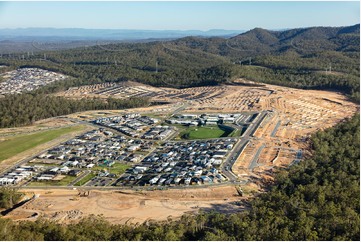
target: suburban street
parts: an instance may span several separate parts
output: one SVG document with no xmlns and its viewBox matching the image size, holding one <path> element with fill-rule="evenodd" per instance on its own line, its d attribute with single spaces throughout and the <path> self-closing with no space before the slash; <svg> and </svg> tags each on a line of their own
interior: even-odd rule
<svg viewBox="0 0 361 242">
<path fill-rule="evenodd" d="M 248 127 L 247 129 L 240 138 L 231 152 L 222 165 L 222 173 L 232 182 L 237 181 L 238 177 L 232 172 L 232 167 L 239 156 L 242 152 L 245 147 L 251 139 L 251 135 L 253 135 L 268 112 L 266 111 L 262 111 L 261 113 L 257 115 L 257 116 Z M 256 154 L 258 160 L 258 157 L 262 150 L 259 150 L 258 155 Z M 234 124 L 232 127 L 235 126 Z"/>
</svg>

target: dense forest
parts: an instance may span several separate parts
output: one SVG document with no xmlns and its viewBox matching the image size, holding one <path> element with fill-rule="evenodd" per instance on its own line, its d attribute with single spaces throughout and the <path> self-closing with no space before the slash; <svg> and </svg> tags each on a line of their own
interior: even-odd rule
<svg viewBox="0 0 361 242">
<path fill-rule="evenodd" d="M 184 215 L 179 221 L 151 222 L 135 225 L 113 225 L 105 221 L 102 217 L 94 216 L 88 217 L 75 224 L 67 225 L 40 219 L 36 222 L 25 222 L 15 223 L 10 220 L 0 218 L 0 240 L 7 240 L 358 240 L 360 237 L 360 119 L 358 114 L 351 119 L 332 128 L 314 134 L 312 140 L 313 157 L 303 161 L 287 169 L 280 169 L 274 183 L 269 189 L 270 191 L 255 198 L 250 202 L 250 209 L 245 212 L 229 214 L 223 214 L 215 212 L 207 213 L 202 213 L 196 216 Z"/>
<path fill-rule="evenodd" d="M 0 64 L 9 66 L 2 71 L 22 67 L 38 67 L 63 73 L 73 77 L 78 80 L 72 85 L 80 85 L 104 82 L 117 82 L 129 80 L 137 81 L 155 86 L 184 87 L 219 84 L 240 77 L 244 77 L 255 81 L 300 88 L 327 89 L 342 91 L 356 101 L 359 101 L 359 45 L 360 25 L 345 27 L 319 27 L 278 31 L 270 31 L 258 28 L 228 39 L 218 38 L 187 37 L 171 41 L 157 41 L 142 43 L 99 44 L 95 46 L 56 51 L 44 51 L 29 53 L 9 53 L 0 55 Z"/>
<path fill-rule="evenodd" d="M 79 100 L 67 99 L 63 97 L 58 97 L 44 94 L 40 92 L 30 93 L 14 95 L 9 95 L 1 99 L 0 106 L 0 128 L 7 127 L 13 127 L 32 124 L 35 121 L 43 119 L 62 115 L 66 115 L 71 113 L 89 110 L 120 109 L 133 108 L 148 105 L 148 99 L 144 98 L 136 97 L 128 99 L 119 99 L 109 98 L 105 100 L 95 98 L 91 99 L 81 99 Z"/>
<path fill-rule="evenodd" d="M 69 76 L 67 80 L 50 84 L 31 93 L 5 97 L 0 103 L 0 127 L 10 127 L 30 124 L 34 121 L 44 118 L 92 109 L 99 109 L 133 107 L 147 105 L 147 101 L 143 99 L 134 99 L 127 101 L 117 101 L 110 99 L 105 102 L 97 99 L 89 100 L 67 100 L 63 98 L 46 96 L 45 95 L 65 90 L 70 87 L 107 82 L 119 82 L 131 80 L 153 85 L 180 88 L 209 85 L 216 85 L 229 82 L 237 78 L 242 77 L 253 81 L 299 88 L 325 89 L 340 91 L 346 94 L 355 102 L 359 102 L 360 89 L 359 52 L 359 45 L 360 25 L 346 27 L 320 27 L 279 31 L 270 31 L 258 28 L 228 39 L 216 38 L 187 37 L 171 41 L 156 41 L 145 43 L 130 43 L 110 44 L 55 51 L 42 51 L 22 53 L 9 53 L 0 55 L 0 65 L 5 65 L 0 71 L 5 72 L 13 69 L 27 67 L 37 67 L 63 73 Z"/>
</svg>

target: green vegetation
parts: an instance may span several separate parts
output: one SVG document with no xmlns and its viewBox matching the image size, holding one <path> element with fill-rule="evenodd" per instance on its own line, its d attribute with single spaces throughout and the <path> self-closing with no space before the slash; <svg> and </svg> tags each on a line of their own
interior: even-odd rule
<svg viewBox="0 0 361 242">
<path fill-rule="evenodd" d="M 232 137 L 238 137 L 243 133 L 242 130 L 243 129 L 235 129 L 227 136 Z"/>
<path fill-rule="evenodd" d="M 131 165 L 118 163 L 116 163 L 110 167 L 109 172 L 112 173 L 119 175 L 124 173 L 127 169 L 131 167 Z"/>
<path fill-rule="evenodd" d="M 226 137 L 234 130 L 225 129 L 224 127 L 213 125 L 215 126 L 204 126 L 198 127 L 200 126 L 195 127 L 191 127 L 187 128 L 181 132 L 180 133 L 180 137 L 184 139 L 206 139 L 213 138 Z"/>
<path fill-rule="evenodd" d="M 88 174 L 80 180 L 73 185 L 76 186 L 81 186 L 85 184 L 97 175 L 93 173 L 90 173 Z"/>
<path fill-rule="evenodd" d="M 111 173 L 119 175 L 124 173 L 127 169 L 131 167 L 130 165 L 118 163 L 116 163 L 111 166 L 112 167 L 102 166 L 96 166 L 91 169 L 94 171 L 101 171 L 106 170 L 110 173 Z"/>
<path fill-rule="evenodd" d="M 19 192 L 15 189 L 8 187 L 1 187 L 0 190 L 0 208 L 7 209 L 11 208 L 16 204 L 19 202 L 23 195 L 23 194 Z"/>
<path fill-rule="evenodd" d="M 85 100 L 70 100 L 45 95 L 73 86 L 109 82 L 117 82 L 133 80 L 156 86 L 185 87 L 220 84 L 242 77 L 258 82 L 262 82 L 299 88 L 326 89 L 344 92 L 355 101 L 359 101 L 359 90 L 360 86 L 359 71 L 360 45 L 359 40 L 360 26 L 356 25 L 347 27 L 294 29 L 283 31 L 269 31 L 258 28 L 229 39 L 217 38 L 200 38 L 190 37 L 167 42 L 134 43 L 110 44 L 105 47 L 111 50 L 121 50 L 122 55 L 117 51 L 107 51 L 98 46 L 60 51 L 46 51 L 47 61 L 40 60 L 45 53 L 40 52 L 25 59 L 20 58 L 22 54 L 2 55 L 0 63 L 8 65 L 8 69 L 23 67 L 38 67 L 67 74 L 75 78 L 45 86 L 32 94 L 10 95 L 0 101 L 0 127 L 9 127 L 29 124 L 38 119 L 92 109 L 125 108 L 147 105 L 147 101 L 143 99 L 135 99 L 126 104 L 110 99 L 104 101 L 95 99 Z M 350 120 L 312 136 L 313 157 L 287 169 L 280 169 L 273 186 L 269 187 L 269 192 L 262 194 L 251 201 L 250 209 L 242 213 L 224 214 L 214 212 L 195 215 L 184 215 L 179 221 L 151 222 L 139 225 L 112 225 L 100 217 L 88 217 L 75 224 L 68 225 L 44 220 L 33 222 L 27 221 L 16 223 L 10 220 L 0 219 L 0 240 L 7 240 L 360 240 L 360 119 L 358 114 Z M 197 131 L 187 133 L 194 138 L 208 138 L 218 132 L 217 136 L 221 135 L 219 130 Z M 4 201 L 14 201 L 8 196 L 4 196 Z M 331 66 L 334 73 L 325 72 Z"/>
<path fill-rule="evenodd" d="M 60 180 L 50 181 L 31 181 L 27 186 L 33 187 L 42 186 L 66 186 L 76 179 L 76 177 L 72 176 L 65 175 L 65 177 L 64 178 Z"/>
<path fill-rule="evenodd" d="M 184 215 L 180 220 L 174 221 L 170 220 L 163 222 L 150 222 L 138 225 L 112 225 L 101 217 L 97 216 L 88 217 L 75 224 L 66 225 L 47 220 L 16 222 L 6 219 L 0 219 L 0 232 L 0 240 L 185 240 L 189 241 L 196 240 L 328 240 L 359 240 L 360 234 L 360 134 L 360 118 L 358 114 L 351 119 L 323 132 L 319 132 L 312 137 L 313 157 L 287 169 L 280 170 L 270 191 L 253 199 L 249 210 L 240 213 L 224 214 L 213 212 L 194 215 Z"/>
<path fill-rule="evenodd" d="M 132 43 L 111 44 L 104 46 L 95 46 L 87 48 L 76 48 L 67 50 L 38 52 L 26 58 L 21 58 L 24 53 L 12 54 L 3 54 L 0 60 L 0 64 L 8 65 L 7 70 L 22 67 L 37 67 L 66 74 L 74 78 L 42 87 L 41 91 L 48 93 L 67 89 L 67 87 L 106 82 L 120 82 L 128 80 L 132 80 L 156 86 L 183 87 L 214 85 L 230 81 L 239 77 L 244 77 L 255 81 L 300 88 L 327 89 L 338 90 L 346 93 L 356 101 L 359 96 L 359 44 L 360 24 L 347 27 L 322 27 L 276 31 L 270 31 L 258 28 L 228 39 L 222 38 L 208 38 L 188 37 L 166 42 Z M 326 71 L 330 66 L 337 75 Z M 46 53 L 47 61 L 41 60 Z"/>
<path fill-rule="evenodd" d="M 123 109 L 143 106 L 148 104 L 148 100 L 145 98 L 131 98 L 123 100 L 108 98 L 107 100 L 95 99 L 90 99 L 74 100 L 37 93 L 31 94 L 8 95 L 0 101 L 0 128 L 5 127 L 11 127 L 32 124 L 34 121 L 51 117 L 66 115 L 71 113 L 89 110 L 116 109 Z"/>
<path fill-rule="evenodd" d="M 33 134 L 23 135 L 19 135 L 8 139 L 4 141 L 0 142 L 0 162 L 13 156 L 17 154 L 35 147 L 39 145 L 50 141 L 59 137 L 64 134 L 81 130 L 85 127 L 81 126 L 72 126 L 63 128 L 39 132 Z"/>
<path fill-rule="evenodd" d="M 34 166 L 32 165 L 36 165 L 48 167 L 55 167 L 62 163 L 64 161 L 58 160 L 52 163 L 46 163 L 39 159 L 37 160 L 32 160 L 30 164 L 29 162 L 28 164 Z"/>
<path fill-rule="evenodd" d="M 5 70 L 27 67 L 37 67 L 66 74 L 72 77 L 67 80 L 58 82 L 42 87 L 30 94 L 10 95 L 4 98 L 0 104 L 0 127 L 11 127 L 30 124 L 37 120 L 80 111 L 106 109 L 121 109 L 149 105 L 146 98 L 134 98 L 127 100 L 117 100 L 110 98 L 106 100 L 94 99 L 68 100 L 61 97 L 47 96 L 47 94 L 65 90 L 70 87 L 91 84 L 132 80 L 156 86 L 165 86 L 178 88 L 222 84 L 241 77 L 254 81 L 305 89 L 324 89 L 341 91 L 346 94 L 354 101 L 359 102 L 360 77 L 359 68 L 359 38 L 360 28 L 358 24 L 354 26 L 333 28 L 317 28 L 295 29 L 283 31 L 269 31 L 257 28 L 229 39 L 217 38 L 203 38 L 189 37 L 167 42 L 132 43 L 112 44 L 103 47 L 97 46 L 58 51 L 39 52 L 24 59 L 21 53 L 9 55 L 3 54 L 0 58 L 0 64 L 8 66 Z M 46 61 L 40 60 L 45 53 L 47 57 Z M 121 50 L 121 55 L 116 51 L 106 51 L 111 50 Z M 333 72 L 328 71 L 331 66 Z"/>
<path fill-rule="evenodd" d="M 238 127 L 238 129 L 234 129 L 228 136 L 233 137 L 238 137 L 240 136 L 247 130 L 248 126 L 240 126 L 242 127 Z"/>
</svg>

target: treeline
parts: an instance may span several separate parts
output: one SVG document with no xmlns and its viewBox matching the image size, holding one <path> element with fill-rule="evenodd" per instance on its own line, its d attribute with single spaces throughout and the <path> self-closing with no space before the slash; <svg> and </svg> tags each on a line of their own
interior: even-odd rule
<svg viewBox="0 0 361 242">
<path fill-rule="evenodd" d="M 220 84 L 224 79 L 228 80 L 235 77 L 228 75 L 234 68 L 230 62 L 224 58 L 211 56 L 206 57 L 193 53 L 185 53 L 172 56 L 172 54 L 165 52 L 158 57 L 151 52 L 147 52 L 142 55 L 131 52 L 124 56 L 106 52 L 107 51 L 100 52 L 94 51 L 96 56 L 90 51 L 71 50 L 75 52 L 74 56 L 62 62 L 58 59 L 62 59 L 62 53 L 53 52 L 48 54 L 49 58 L 53 56 L 52 60 L 42 61 L 38 59 L 41 56 L 34 56 L 27 60 L 22 60 L 5 58 L 1 63 L 8 65 L 11 69 L 22 68 L 39 68 L 62 73 L 71 76 L 79 81 L 73 85 L 76 86 L 107 82 L 119 82 L 131 80 L 154 86 L 173 87 L 190 87 Z M 97 58 L 110 61 L 96 61 Z"/>
<path fill-rule="evenodd" d="M 163 86 L 180 88 L 207 85 L 216 85 L 240 77 L 248 78 L 255 81 L 300 88 L 336 89 L 345 93 L 357 100 L 359 95 L 359 53 L 354 51 L 317 50 L 304 53 L 290 47 L 270 52 L 264 51 L 269 47 L 262 45 L 264 48 L 255 53 L 240 50 L 234 47 L 231 48 L 224 43 L 220 43 L 220 39 L 202 39 L 188 38 L 179 43 L 179 41 L 162 43 L 158 42 L 137 44 L 117 44 L 59 51 L 49 51 L 22 59 L 22 54 L 4 55 L 0 59 L 0 64 L 8 65 L 10 69 L 26 67 L 36 67 L 58 72 L 74 77 L 73 86 L 83 85 L 106 82 L 118 82 L 131 80 L 155 86 Z M 46 60 L 42 59 L 46 54 Z"/>
<path fill-rule="evenodd" d="M 355 102 L 359 102 L 359 96 L 360 82 L 358 77 L 350 74 L 334 74 L 323 71 L 296 70 L 292 69 L 273 69 L 260 66 L 248 66 L 244 65 L 238 70 L 239 76 L 253 81 L 290 87 L 306 89 L 317 89 L 339 91 L 345 93 Z"/>
<path fill-rule="evenodd" d="M 184 215 L 179 221 L 151 222 L 134 225 L 112 225 L 101 217 L 94 216 L 86 218 L 75 224 L 67 225 L 40 219 L 36 222 L 25 222 L 15 223 L 10 220 L 0 219 L 0 240 L 7 240 L 240 240 L 359 240 L 360 235 L 360 119 L 358 114 L 351 119 L 325 131 L 320 131 L 312 137 L 313 157 L 297 164 L 286 170 L 280 170 L 270 191 L 261 195 L 253 200 L 249 211 L 231 214 L 211 213 L 202 213 L 196 216 Z"/>
<path fill-rule="evenodd" d="M 19 202 L 23 195 L 23 194 L 14 189 L 10 187 L 1 187 L 0 190 L 0 208 L 4 209 L 8 209 L 13 207 L 13 206 Z"/>
<path fill-rule="evenodd" d="M 105 100 L 102 99 L 92 98 L 76 100 L 53 96 L 40 93 L 25 93 L 27 94 L 9 95 L 1 99 L 0 106 L 0 128 L 9 127 L 13 127 L 32 124 L 35 121 L 47 118 L 70 114 L 71 113 L 89 110 L 118 109 L 134 108 L 144 106 L 149 104 L 147 98 L 139 98 L 119 99 L 109 98 Z"/>
</svg>

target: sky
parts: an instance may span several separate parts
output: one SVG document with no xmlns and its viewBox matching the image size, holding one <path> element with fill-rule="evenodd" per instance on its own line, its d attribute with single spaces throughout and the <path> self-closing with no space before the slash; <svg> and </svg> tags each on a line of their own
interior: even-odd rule
<svg viewBox="0 0 361 242">
<path fill-rule="evenodd" d="M 207 30 L 212 29 L 247 30 L 257 27 L 268 29 L 277 29 L 319 26 L 346 26 L 360 23 L 359 1 L 349 2 L 307 2 L 0 2 L 0 28 L 16 28 L 39 27 L 66 28 L 111 29 L 174 30 Z"/>
</svg>

